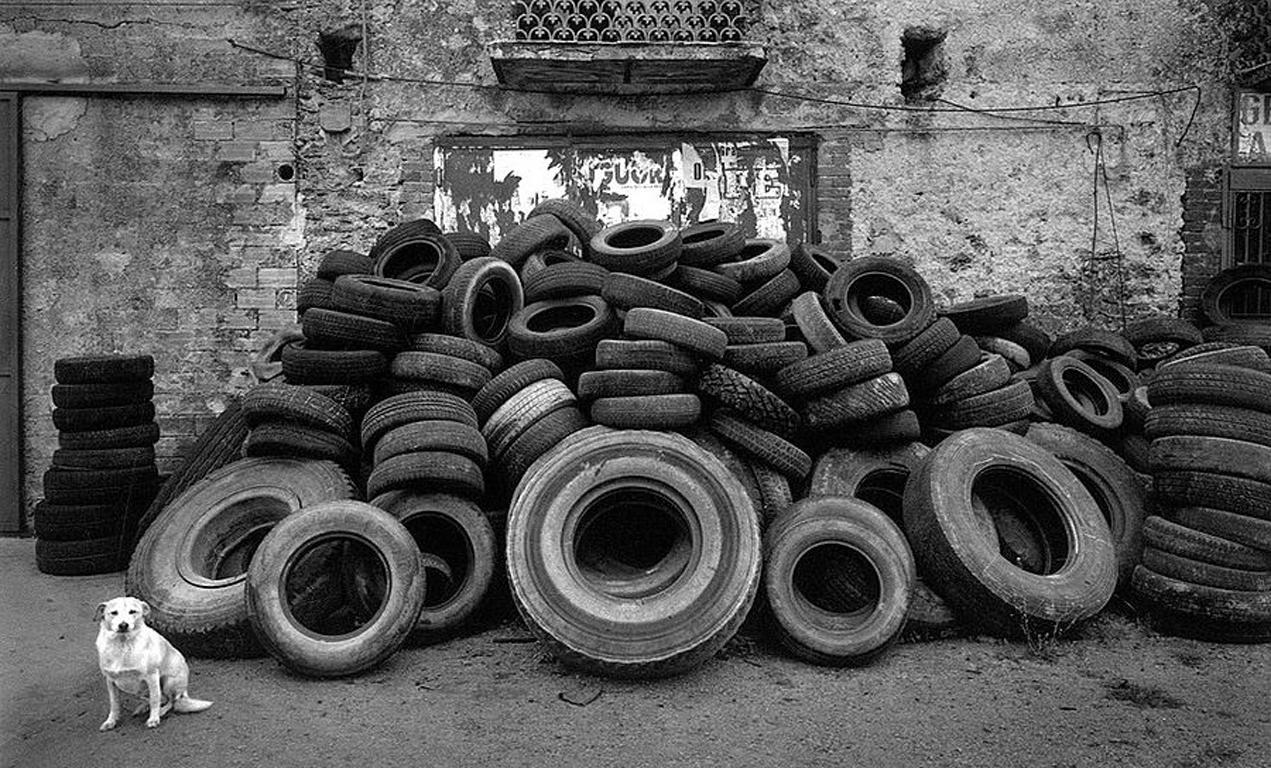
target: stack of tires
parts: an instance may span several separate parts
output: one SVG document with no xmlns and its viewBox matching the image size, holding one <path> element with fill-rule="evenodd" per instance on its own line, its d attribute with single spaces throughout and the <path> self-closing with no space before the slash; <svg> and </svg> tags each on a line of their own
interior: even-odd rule
<svg viewBox="0 0 1271 768">
<path fill-rule="evenodd" d="M 354 421 L 348 409 L 335 400 L 309 387 L 298 385 L 276 383 L 257 386 L 247 392 L 242 399 L 243 414 L 250 428 L 244 449 L 246 456 L 283 456 L 331 460 L 350 470 L 357 469 L 359 453 L 354 443 Z"/>
<path fill-rule="evenodd" d="M 159 436 L 153 400 L 154 359 L 148 355 L 113 355 L 65 358 L 54 361 L 55 384 L 52 389 L 53 421 L 59 432 L 59 445 L 43 478 L 44 498 L 35 508 L 36 562 L 41 572 L 58 575 L 81 575 L 116 571 L 125 568 L 140 519 L 154 497 L 159 483 L 153 447 Z"/>
<path fill-rule="evenodd" d="M 1144 526 L 1145 545 L 1143 560 L 1132 577 L 1136 593 L 1146 601 L 1169 632 L 1215 640 L 1255 642 L 1271 640 L 1271 530 L 1265 510 L 1271 494 L 1271 364 L 1262 349 L 1244 346 L 1197 352 L 1159 366 L 1147 389 L 1151 407 L 1144 430 L 1151 440 L 1150 459 L 1156 492 L 1155 514 Z"/>
<path fill-rule="evenodd" d="M 551 360 L 533 359 L 515 364 L 497 376 L 473 398 L 472 407 L 489 451 L 491 463 L 501 481 L 498 487 L 498 499 L 508 498 L 532 463 L 546 451 L 590 423 L 577 406 L 577 398 L 564 382 L 562 370 Z"/>
<path fill-rule="evenodd" d="M 1221 271 L 1206 286 L 1201 297 L 1201 310 L 1211 324 L 1201 330 L 1205 341 L 1258 346 L 1271 353 L 1271 322 L 1267 321 L 1267 296 L 1271 296 L 1271 264 L 1246 264 Z"/>
<path fill-rule="evenodd" d="M 373 498 L 390 491 L 402 489 L 449 493 L 470 499 L 480 499 L 485 493 L 484 469 L 487 461 L 487 442 L 477 430 L 478 422 L 472 406 L 463 398 L 447 392 L 421 390 L 387 397 L 369 408 L 361 423 L 361 441 L 364 455 L 371 457 L 371 470 L 366 483 L 367 496 Z"/>
<path fill-rule="evenodd" d="M 398 353 L 391 361 L 388 394 L 420 390 L 428 390 L 448 392 L 470 400 L 502 367 L 502 356 L 493 348 L 471 340 L 440 333 L 427 332 L 412 335 L 407 349 Z"/>
</svg>

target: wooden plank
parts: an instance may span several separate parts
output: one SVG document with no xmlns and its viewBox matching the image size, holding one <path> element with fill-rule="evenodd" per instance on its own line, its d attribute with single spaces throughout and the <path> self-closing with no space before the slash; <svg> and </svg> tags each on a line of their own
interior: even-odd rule
<svg viewBox="0 0 1271 768">
<path fill-rule="evenodd" d="M 624 94 L 709 92 L 744 88 L 753 85 L 767 60 L 762 46 L 750 44 L 674 43 L 566 43 L 495 41 L 486 46 L 499 82 L 508 88 L 535 91 Z"/>
<path fill-rule="evenodd" d="M 21 531 L 23 506 L 22 491 L 22 431 L 20 345 L 21 296 L 20 287 L 20 139 L 21 135 L 20 96 L 15 93 L 0 93 L 0 532 L 12 533 Z"/>
<path fill-rule="evenodd" d="M 255 99 L 284 99 L 287 95 L 287 88 L 283 86 L 249 86 L 225 84 L 139 83 L 64 83 L 0 81 L 0 91 L 39 95 L 90 95 L 104 97 L 150 96 L 155 97 L 197 97 L 212 98 L 217 97 Z"/>
</svg>

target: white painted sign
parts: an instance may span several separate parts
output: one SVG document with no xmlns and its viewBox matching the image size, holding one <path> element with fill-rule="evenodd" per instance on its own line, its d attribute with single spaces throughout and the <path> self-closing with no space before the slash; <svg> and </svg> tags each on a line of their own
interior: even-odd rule
<svg viewBox="0 0 1271 768">
<path fill-rule="evenodd" d="M 772 138 L 734 141 L 680 141 L 662 146 L 623 147 L 616 138 L 614 146 L 562 145 L 543 148 L 443 145 L 435 149 L 436 185 L 433 216 L 444 231 L 471 230 L 495 240 L 522 220 L 542 200 L 564 197 L 574 201 L 606 224 L 635 219 L 665 219 L 682 226 L 693 222 L 714 219 L 738 222 L 749 236 L 793 240 L 804 239 L 809 190 L 809 155 L 792 152 L 788 138 Z"/>
</svg>

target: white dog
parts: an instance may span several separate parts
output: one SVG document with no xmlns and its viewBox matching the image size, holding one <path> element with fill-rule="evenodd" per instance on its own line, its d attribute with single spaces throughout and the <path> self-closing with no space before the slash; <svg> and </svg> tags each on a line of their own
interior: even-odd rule
<svg viewBox="0 0 1271 768">
<path fill-rule="evenodd" d="M 183 655 L 156 631 L 144 624 L 151 607 L 144 601 L 130 597 L 118 597 L 97 605 L 96 618 L 100 625 L 96 641 L 100 668 L 104 676 L 109 695 L 110 713 L 100 727 L 102 731 L 113 729 L 118 723 L 121 709 L 120 691 L 149 699 L 134 711 L 134 716 L 148 709 L 147 727 L 159 726 L 161 716 L 171 710 L 182 713 L 200 712 L 212 706 L 212 702 L 188 697 L 188 667 Z"/>
</svg>

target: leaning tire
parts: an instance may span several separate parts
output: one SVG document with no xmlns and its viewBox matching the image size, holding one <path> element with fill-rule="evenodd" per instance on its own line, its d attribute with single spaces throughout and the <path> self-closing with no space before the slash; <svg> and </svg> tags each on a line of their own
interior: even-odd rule
<svg viewBox="0 0 1271 768">
<path fill-rule="evenodd" d="M 247 458 L 208 474 L 171 502 L 148 528 L 136 546 L 125 582 L 126 594 L 137 596 L 152 605 L 149 623 L 184 651 L 196 656 L 231 657 L 258 655 L 260 648 L 249 624 L 244 598 L 247 565 L 261 533 L 300 509 L 326 500 L 351 498 L 356 492 L 347 475 L 335 463 L 281 458 Z"/>
<path fill-rule="evenodd" d="M 1038 423 L 1029 427 L 1026 437 L 1051 452 L 1070 470 L 1092 495 L 1109 526 L 1116 553 L 1119 590 L 1128 588 L 1135 567 L 1141 559 L 1146 500 L 1143 487 L 1133 470 L 1114 452 L 1095 440 L 1079 432 L 1059 425 Z"/>
<path fill-rule="evenodd" d="M 334 677 L 354 674 L 381 663 L 398 649 L 414 627 L 425 599 L 425 582 L 418 549 L 407 528 L 385 511 L 362 502 L 342 500 L 313 505 L 279 523 L 262 541 L 247 573 L 245 609 L 255 633 L 268 652 L 293 671 L 315 677 Z M 346 542 L 368 548 L 376 555 L 384 575 L 380 606 L 368 622 L 345 633 L 330 636 L 299 625 L 288 604 L 289 572 L 317 545 L 337 545 Z"/>
<path fill-rule="evenodd" d="M 752 503 L 740 483 L 719 460 L 679 435 L 646 431 L 617 431 L 599 427 L 585 430 L 543 456 L 531 467 L 514 495 L 508 517 L 507 565 L 516 606 L 528 625 L 562 662 L 592 673 L 621 677 L 660 677 L 684 672 L 713 656 L 737 630 L 755 597 L 761 562 L 758 522 Z M 607 538 L 603 534 L 621 529 L 640 532 L 640 537 Z M 648 567 L 632 567 L 632 558 L 656 560 Z M 646 525 L 630 525 L 633 514 L 645 518 Z"/>
<path fill-rule="evenodd" d="M 463 263 L 451 278 L 443 291 L 441 321 L 444 330 L 448 333 L 497 348 L 503 341 L 510 321 L 524 306 L 524 296 L 520 279 L 512 265 L 494 256 L 474 259 Z"/>
<path fill-rule="evenodd" d="M 1015 638 L 1041 632 L 1058 632 L 1101 611 L 1116 587 L 1116 555 L 1109 530 L 1088 490 L 1051 453 L 1023 438 L 997 429 L 975 428 L 956 433 L 942 441 L 907 483 L 904 499 L 905 528 L 914 544 L 920 572 L 962 617 L 994 634 Z M 1028 543 L 1041 552 L 1037 559 L 1019 564 L 1002 555 L 998 540 L 1011 520 L 1034 533 Z M 971 500 L 978 497 L 987 503 L 990 498 L 1008 507 L 999 521 L 978 513 Z"/>
<path fill-rule="evenodd" d="M 454 635 L 468 626 L 481 607 L 493 581 L 499 555 L 494 532 L 488 519 L 475 502 L 448 494 L 393 491 L 374 498 L 371 503 L 397 518 L 410 532 L 421 552 L 442 560 L 450 571 L 450 576 L 437 585 L 430 576 L 423 606 L 409 639 L 415 643 L 432 643 Z"/>
<path fill-rule="evenodd" d="M 796 502 L 775 522 L 765 543 L 764 585 L 768 603 L 777 622 L 779 639 L 793 654 L 814 663 L 832 665 L 864 663 L 882 653 L 896 640 L 902 629 L 916 580 L 916 569 L 910 549 L 898 527 L 880 511 L 859 499 L 839 496 L 824 496 Z"/>
</svg>

